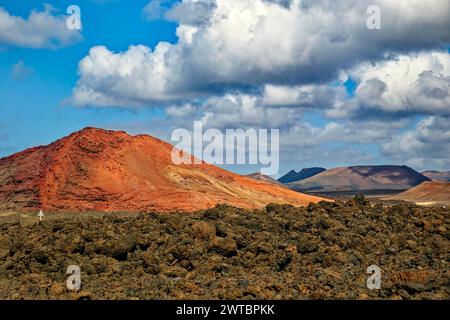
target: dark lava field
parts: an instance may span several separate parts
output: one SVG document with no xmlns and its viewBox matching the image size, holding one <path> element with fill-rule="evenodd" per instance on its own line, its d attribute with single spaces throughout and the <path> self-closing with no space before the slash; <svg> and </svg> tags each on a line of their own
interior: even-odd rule
<svg viewBox="0 0 450 320">
<path fill-rule="evenodd" d="M 387 206 L 367 202 L 364 198 L 360 197 L 344 202 L 311 204 L 307 207 L 296 208 L 288 205 L 269 205 L 261 210 L 245 210 L 223 205 L 191 214 L 181 212 L 169 214 L 147 213 L 115 213 L 47 214 L 41 225 L 35 215 L 13 214 L 0 218 L 0 299 L 450 299 L 450 209 L 442 207 L 420 207 L 406 203 Z M 72 264 L 80 267 L 81 290 L 73 291 L 66 288 L 67 269 Z M 378 265 L 381 271 L 381 289 L 369 290 L 366 285 L 367 269 L 370 265 Z"/>
</svg>

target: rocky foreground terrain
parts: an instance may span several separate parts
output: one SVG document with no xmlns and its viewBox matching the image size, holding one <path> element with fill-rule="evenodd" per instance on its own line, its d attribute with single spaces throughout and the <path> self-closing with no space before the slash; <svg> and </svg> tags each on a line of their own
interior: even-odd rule
<svg viewBox="0 0 450 320">
<path fill-rule="evenodd" d="M 442 207 L 424 208 L 406 204 L 384 207 L 380 204 L 370 205 L 362 197 L 344 202 L 323 202 L 299 208 L 286 205 L 268 205 L 264 210 L 246 210 L 225 206 L 189 214 L 184 213 L 162 214 L 97 214 L 89 213 L 47 215 L 43 223 L 39 224 L 35 216 L 14 214 L 0 218 L 0 298 L 5 299 L 450 299 L 450 209 Z M 66 270 L 69 265 L 80 265 L 82 289 L 72 293 L 66 289 Z M 372 291 L 366 287 L 367 267 L 374 264 L 381 268 L 381 289 Z"/>
</svg>

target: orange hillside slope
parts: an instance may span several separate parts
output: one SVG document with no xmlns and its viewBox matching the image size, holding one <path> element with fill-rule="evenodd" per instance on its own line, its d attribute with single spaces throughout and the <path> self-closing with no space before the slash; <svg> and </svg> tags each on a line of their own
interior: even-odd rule
<svg viewBox="0 0 450 320">
<path fill-rule="evenodd" d="M 110 131 L 93 128 L 85 128 L 47 146 L 32 148 L 0 160 L 0 210 L 34 210 L 40 208 L 51 211 L 168 211 L 179 210 L 192 211 L 212 207 L 219 203 L 224 203 L 245 208 L 257 208 L 272 202 L 302 205 L 323 200 L 322 198 L 301 194 L 273 184 L 244 177 L 205 163 L 194 165 L 174 165 L 171 160 L 172 145 L 147 135 L 131 136 L 122 131 Z"/>
</svg>

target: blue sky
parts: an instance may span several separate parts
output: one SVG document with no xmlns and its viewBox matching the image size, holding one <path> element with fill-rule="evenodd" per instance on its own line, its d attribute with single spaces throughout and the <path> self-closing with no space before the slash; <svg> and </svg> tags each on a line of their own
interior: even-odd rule
<svg viewBox="0 0 450 320">
<path fill-rule="evenodd" d="M 64 99 L 68 98 L 77 80 L 77 64 L 88 52 L 93 45 L 102 44 L 116 51 L 126 50 L 130 44 L 144 43 L 151 46 L 162 40 L 173 42 L 177 40 L 175 33 L 176 24 L 172 22 L 147 20 L 141 12 L 147 1 L 114 1 L 104 3 L 88 0 L 77 2 L 82 9 L 83 41 L 66 48 L 56 50 L 48 49 L 10 48 L 0 53 L 0 94 L 2 102 L 0 123 L 9 138 L 0 149 L 0 155 L 6 155 L 36 145 L 45 144 L 86 126 L 113 127 L 119 123 L 149 118 L 161 113 L 160 109 L 146 109 L 138 112 L 125 109 L 107 109 L 79 108 L 64 104 Z M 0 5 L 13 15 L 27 18 L 32 9 L 43 10 L 43 1 L 0 1 Z M 28 67 L 33 69 L 32 75 L 24 81 L 15 81 L 11 79 L 12 66 L 22 59 Z M 62 13 L 73 1 L 45 1 Z"/>
<path fill-rule="evenodd" d="M 53 7 L 48 16 L 62 17 L 69 5 L 76 4 L 81 8 L 82 38 L 56 48 L 15 43 L 0 32 L 0 157 L 37 145 L 45 144 L 87 126 L 126 130 L 132 133 L 147 133 L 168 139 L 173 128 L 183 124 L 189 127 L 192 122 L 208 115 L 211 126 L 220 128 L 247 127 L 279 128 L 282 132 L 281 174 L 290 170 L 311 166 L 331 167 L 364 164 L 407 164 L 419 169 L 450 169 L 450 160 L 439 152 L 433 152 L 432 143 L 438 143 L 449 149 L 450 139 L 444 140 L 450 130 L 446 86 L 450 81 L 448 70 L 448 23 L 441 3 L 431 0 L 429 12 L 444 15 L 437 17 L 430 16 L 421 39 L 414 35 L 416 25 L 407 25 L 412 20 L 397 16 L 399 35 L 389 33 L 389 13 L 398 9 L 393 5 L 386 9 L 386 24 L 381 32 L 362 35 L 365 45 L 355 35 L 367 32 L 362 24 L 333 27 L 326 25 L 286 37 L 294 27 L 301 28 L 312 13 L 304 8 L 284 8 L 275 0 L 259 0 L 267 10 L 254 17 L 258 19 L 267 14 L 263 23 L 287 32 L 272 32 L 256 21 L 248 32 L 244 25 L 253 19 L 249 6 L 239 7 L 240 0 L 226 8 L 188 0 L 181 2 L 157 1 L 152 8 L 159 8 L 157 13 L 150 11 L 149 0 L 104 0 L 47 1 Z M 42 1 L 0 1 L 0 8 L 10 16 L 27 20 L 32 10 L 40 12 L 46 10 Z M 325 42 L 312 58 L 301 59 L 315 50 L 315 43 L 307 44 L 308 34 L 325 30 L 316 39 L 326 38 L 341 27 L 342 33 L 349 32 L 343 45 L 336 46 L 335 41 Z M 107 54 L 121 60 L 110 66 L 114 72 L 109 77 L 95 76 L 96 66 L 81 69 L 78 64 L 84 59 L 101 62 Z M 398 82 L 389 80 L 398 75 L 400 79 L 405 68 L 418 70 L 409 87 L 399 87 Z M 341 8 L 328 8 L 325 0 L 316 3 L 339 20 Z M 233 166 L 228 168 L 243 174 L 257 170 L 254 166 Z M 159 64 L 170 70 L 159 78 L 153 75 Z M 131 79 L 120 75 L 125 65 L 133 70 Z M 34 31 L 44 38 L 46 29 L 27 30 L 30 39 Z M 297 57 L 283 51 L 285 47 L 299 49 Z M 425 92 L 422 96 L 410 100 L 404 98 L 415 92 Z M 195 110 L 180 116 L 169 111 L 176 110 Z M 251 106 L 244 106 L 245 97 L 255 99 Z M 240 20 L 232 10 L 246 15 L 247 20 Z M 221 10 L 229 10 L 230 16 L 222 15 L 214 19 Z M 287 23 L 279 17 L 300 17 Z M 101 99 L 90 97 L 86 92 L 95 92 Z M 285 93 L 282 97 L 270 93 L 278 90 Z M 171 45 L 157 49 L 158 44 L 166 42 Z M 196 30 L 191 39 L 185 30 Z M 143 71 L 137 63 L 137 59 L 143 59 Z M 89 51 L 99 46 L 106 48 L 102 51 Z M 135 83 L 147 86 L 143 92 Z M 179 40 L 177 29 L 186 38 Z M 163 59 L 157 55 L 167 49 Z M 163 86 L 174 81 L 173 88 Z M 243 24 L 242 28 L 232 29 L 239 23 Z M 143 45 L 136 51 L 129 47 Z M 441 94 L 430 97 L 429 92 Z M 435 64 L 445 66 L 433 69 Z M 265 41 L 257 41 L 260 35 Z"/>
</svg>

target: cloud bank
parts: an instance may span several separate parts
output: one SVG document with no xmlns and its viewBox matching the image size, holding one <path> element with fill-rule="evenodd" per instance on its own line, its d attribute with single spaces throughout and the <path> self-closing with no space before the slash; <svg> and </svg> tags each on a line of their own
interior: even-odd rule
<svg viewBox="0 0 450 320">
<path fill-rule="evenodd" d="M 179 126 L 201 119 L 207 128 L 250 127 L 281 128 L 282 149 L 287 157 L 307 159 L 336 153 L 336 157 L 350 159 L 371 160 L 372 156 L 355 147 L 374 145 L 383 156 L 423 168 L 429 163 L 438 168 L 450 168 L 450 158 L 442 153 L 448 149 L 435 147 L 437 134 L 441 132 L 439 143 L 450 145 L 450 141 L 445 140 L 450 128 L 447 124 L 450 114 L 450 60 L 447 48 L 450 42 L 450 0 L 423 0 L 353 0 L 339 1 L 327 0 L 185 0 L 171 5 L 163 1 L 151 1 L 143 11 L 149 19 L 166 19 L 178 21 L 176 44 L 161 42 L 153 48 L 143 45 L 131 46 L 124 52 L 114 52 L 103 46 L 94 46 L 78 65 L 79 78 L 70 99 L 76 106 L 105 107 L 164 107 L 167 119 L 158 124 L 168 127 Z M 370 4 L 381 8 L 381 30 L 369 30 L 366 24 L 368 17 L 366 10 Z M 306 117 L 311 113 L 319 114 L 321 124 L 312 124 Z M 355 82 L 356 90 L 348 90 L 344 84 L 350 79 Z"/>
<path fill-rule="evenodd" d="M 384 0 L 310 1 L 224 0 L 209 1 L 197 0 L 184 0 L 164 14 L 180 22 L 176 32 L 180 40 L 175 44 L 161 42 L 154 49 L 144 46 L 131 46 L 126 52 L 112 52 L 103 46 L 93 47 L 79 65 L 80 78 L 73 94 L 73 100 L 78 105 L 104 106 L 109 105 L 121 106 L 150 105 L 236 90 L 242 90 L 263 85 L 295 85 L 313 83 L 326 83 L 336 78 L 341 70 L 348 69 L 359 63 L 383 60 L 389 55 L 439 47 L 450 41 L 450 2 L 439 0 L 422 1 L 412 0 L 397 2 Z M 371 4 L 379 5 L 382 13 L 382 30 L 369 30 L 366 25 L 367 16 L 366 9 Z"/>
</svg>

